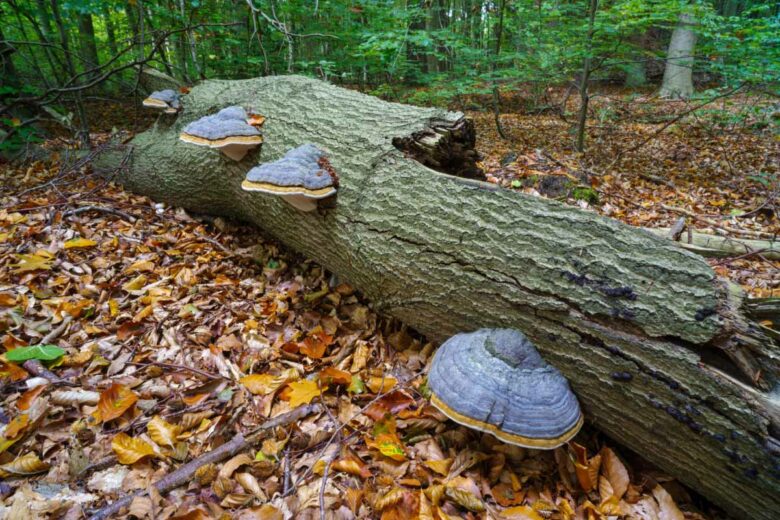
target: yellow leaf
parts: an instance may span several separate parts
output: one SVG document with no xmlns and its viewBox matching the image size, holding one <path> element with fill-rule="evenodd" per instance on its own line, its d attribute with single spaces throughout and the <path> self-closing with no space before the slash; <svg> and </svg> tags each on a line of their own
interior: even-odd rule
<svg viewBox="0 0 780 520">
<path fill-rule="evenodd" d="M 395 433 L 380 433 L 373 439 L 366 439 L 365 442 L 370 447 L 378 450 L 383 455 L 397 461 L 404 461 L 406 458 L 406 453 L 403 445 Z"/>
<path fill-rule="evenodd" d="M 423 461 L 425 465 L 437 473 L 443 476 L 447 476 L 449 472 L 449 469 L 452 463 L 452 458 L 445 458 L 447 459 Z"/>
<path fill-rule="evenodd" d="M 154 272 L 155 264 L 149 260 L 139 260 L 127 267 L 124 271 L 127 274 L 144 272 Z"/>
<path fill-rule="evenodd" d="M 28 453 L 17 458 L 6 464 L 0 465 L 0 478 L 4 478 L 20 476 L 27 476 L 43 472 L 49 469 L 50 465 L 40 460 L 36 454 L 32 453 Z"/>
<path fill-rule="evenodd" d="M 25 431 L 30 422 L 30 418 L 28 414 L 25 413 L 17 416 L 8 423 L 5 430 L 4 435 L 5 439 L 12 439 L 16 438 Z"/>
<path fill-rule="evenodd" d="M 132 464 L 145 457 L 155 455 L 154 450 L 151 445 L 141 439 L 134 438 L 124 433 L 118 433 L 112 441 L 112 448 L 116 455 L 119 462 L 123 464 Z"/>
<path fill-rule="evenodd" d="M 481 499 L 472 493 L 455 487 L 447 487 L 445 490 L 445 495 L 462 507 L 473 512 L 480 512 L 485 511 L 485 507 Z"/>
<path fill-rule="evenodd" d="M 111 317 L 116 317 L 119 313 L 119 306 L 118 302 L 114 299 L 109 299 L 108 303 L 109 307 L 109 312 Z"/>
<path fill-rule="evenodd" d="M 178 436 L 181 432 L 181 428 L 177 425 L 171 424 L 167 422 L 159 416 L 154 416 L 147 425 L 147 431 L 152 440 L 159 445 L 173 447 L 175 444 Z"/>
<path fill-rule="evenodd" d="M 545 520 L 532 507 L 525 505 L 521 506 L 516 506 L 504 510 L 500 513 L 500 517 L 515 520 Z"/>
<path fill-rule="evenodd" d="M 387 392 L 391 389 L 397 384 L 397 380 L 392 377 L 370 377 L 366 384 L 372 392 L 377 393 L 383 393 Z"/>
<path fill-rule="evenodd" d="M 4 233 L 0 233 L 0 243 L 4 243 L 8 241 L 8 240 L 11 236 L 11 233 L 3 232 Z"/>
<path fill-rule="evenodd" d="M 327 391 L 327 387 L 323 387 L 321 391 L 316 381 L 306 380 L 301 380 L 290 383 L 289 386 L 290 390 L 289 397 L 290 406 L 294 408 L 304 404 L 310 403 L 314 398 L 319 396 L 321 392 Z"/>
<path fill-rule="evenodd" d="M 135 291 L 139 290 L 145 286 L 148 280 L 145 275 L 141 274 L 126 283 L 122 287 L 122 289 L 128 292 Z"/>
<path fill-rule="evenodd" d="M 275 391 L 287 381 L 282 377 L 269 374 L 251 374 L 240 379 L 240 383 L 244 385 L 252 394 L 259 395 L 266 395 Z"/>
<path fill-rule="evenodd" d="M 37 254 L 19 254 L 15 256 L 17 263 L 12 265 L 17 269 L 14 269 L 14 273 L 19 273 L 38 270 L 49 270 L 52 266 L 53 258 Z"/>
<path fill-rule="evenodd" d="M 83 238 L 75 238 L 70 240 L 69 240 L 64 243 L 64 248 L 67 249 L 86 248 L 90 248 L 95 246 L 98 244 L 95 241 Z"/>
</svg>

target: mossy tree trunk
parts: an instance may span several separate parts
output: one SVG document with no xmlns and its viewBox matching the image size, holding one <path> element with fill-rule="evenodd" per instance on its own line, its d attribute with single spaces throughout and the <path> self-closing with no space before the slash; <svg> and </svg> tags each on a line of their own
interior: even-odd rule
<svg viewBox="0 0 780 520">
<path fill-rule="evenodd" d="M 768 392 L 777 377 L 777 346 L 739 313 L 740 304 L 702 259 L 663 239 L 621 223 L 551 201 L 522 195 L 479 182 L 432 170 L 394 147 L 416 137 L 434 148 L 439 165 L 443 149 L 468 157 L 469 133 L 461 114 L 389 103 L 307 78 L 289 76 L 236 81 L 206 81 L 183 97 L 184 110 L 176 119 L 162 115 L 155 128 L 134 138 L 131 162 L 120 178 L 130 189 L 190 210 L 233 217 L 252 222 L 292 248 L 316 260 L 360 288 L 382 312 L 397 317 L 434 340 L 486 326 L 519 328 L 535 342 L 544 356 L 568 377 L 590 421 L 616 440 L 632 448 L 739 517 L 775 519 L 780 507 L 780 472 L 771 425 L 778 423 L 778 404 Z M 275 197 L 241 191 L 240 184 L 249 168 L 259 161 L 274 161 L 289 149 L 309 141 L 325 149 L 340 178 L 339 195 L 311 213 L 301 213 Z M 263 147 L 236 164 L 215 151 L 181 143 L 177 137 L 184 124 L 235 103 L 266 116 Z M 458 171 L 454 162 L 441 166 L 444 171 Z"/>
</svg>

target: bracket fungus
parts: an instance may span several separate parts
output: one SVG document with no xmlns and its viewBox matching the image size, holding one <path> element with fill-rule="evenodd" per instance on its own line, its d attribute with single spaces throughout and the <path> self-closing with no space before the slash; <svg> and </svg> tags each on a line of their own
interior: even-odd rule
<svg viewBox="0 0 780 520">
<path fill-rule="evenodd" d="M 178 112 L 181 107 L 179 95 L 176 91 L 168 89 L 166 90 L 152 92 L 148 97 L 144 99 L 142 103 L 144 107 L 152 108 L 160 110 L 167 114 L 174 114 Z"/>
<path fill-rule="evenodd" d="M 313 144 L 304 144 L 287 152 L 283 157 L 276 161 L 262 164 L 251 169 L 242 184 L 244 190 L 264 193 L 281 196 L 283 200 L 300 210 L 306 212 L 316 209 L 318 200 L 334 195 L 337 191 L 338 179 L 323 152 Z"/>
<path fill-rule="evenodd" d="M 239 162 L 249 150 L 263 143 L 261 132 L 254 126 L 248 122 L 248 116 L 245 110 L 238 106 L 232 106 L 221 110 L 216 114 L 201 118 L 185 126 L 180 136 L 180 140 L 193 144 L 218 149 L 228 157 Z"/>
<path fill-rule="evenodd" d="M 527 338 L 521 332 L 511 329 L 481 329 L 475 332 L 458 334 L 446 341 L 436 352 L 428 378 L 432 404 L 453 421 L 481 431 L 487 432 L 508 443 L 535 449 L 553 449 L 565 443 L 575 436 L 583 424 L 583 417 L 577 400 L 564 376 L 542 358 Z"/>
</svg>

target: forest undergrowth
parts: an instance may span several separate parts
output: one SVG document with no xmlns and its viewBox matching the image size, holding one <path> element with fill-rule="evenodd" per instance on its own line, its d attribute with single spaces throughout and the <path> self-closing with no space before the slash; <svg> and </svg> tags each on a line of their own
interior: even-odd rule
<svg viewBox="0 0 780 520">
<path fill-rule="evenodd" d="M 571 445 L 548 452 L 519 449 L 452 423 L 427 403 L 424 373 L 435 346 L 401 324 L 378 316 L 356 290 L 310 261 L 290 253 L 256 231 L 236 223 L 189 214 L 130 193 L 97 175 L 88 161 L 75 159 L 63 137 L 45 142 L 52 155 L 28 165 L 0 165 L 0 334 L 5 350 L 23 349 L 0 362 L 2 412 L 0 446 L 0 515 L 9 518 L 78 518 L 127 493 L 136 493 L 126 517 L 196 519 L 212 518 L 269 519 L 326 518 L 439 519 L 461 518 L 588 519 L 616 516 L 664 520 L 720 517 L 719 513 L 672 479 L 587 426 Z M 768 129 L 755 127 L 749 119 L 684 118 L 653 137 L 658 128 L 686 109 L 684 104 L 649 101 L 655 108 L 633 102 L 618 120 L 593 121 L 586 154 L 571 153 L 570 124 L 556 114 L 510 113 L 500 117 L 511 141 L 500 140 L 490 112 L 470 112 L 477 124 L 482 164 L 490 181 L 537 196 L 556 198 L 634 225 L 666 228 L 686 213 L 695 229 L 767 240 L 777 235 L 778 140 Z M 739 258 L 710 260 L 715 270 L 757 296 L 778 295 L 780 262 L 763 259 L 760 252 Z M 249 448 L 217 462 L 197 465 L 180 488 L 162 494 L 152 484 L 237 437 L 255 435 Z M 101 126 L 92 137 L 97 146 L 107 146 L 112 129 L 127 134 L 136 108 L 96 103 L 92 111 Z M 619 97 L 596 100 L 595 110 L 623 110 Z M 258 430 L 273 417 L 279 426 Z"/>
</svg>

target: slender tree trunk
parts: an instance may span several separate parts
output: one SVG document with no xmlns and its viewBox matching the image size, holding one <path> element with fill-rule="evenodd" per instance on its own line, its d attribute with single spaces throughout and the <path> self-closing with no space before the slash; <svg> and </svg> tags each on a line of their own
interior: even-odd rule
<svg viewBox="0 0 780 520">
<path fill-rule="evenodd" d="M 639 87 L 644 86 L 647 82 L 647 78 L 646 74 L 647 70 L 647 62 L 643 52 L 647 44 L 647 31 L 643 32 L 629 39 L 630 43 L 634 46 L 635 50 L 628 55 L 633 61 L 626 64 L 625 69 L 626 74 L 624 84 L 628 87 Z"/>
<path fill-rule="evenodd" d="M 16 51 L 10 44 L 5 43 L 6 39 L 2 30 L 2 25 L 0 25 L 0 86 L 15 85 L 19 83 L 19 79 L 13 62 L 13 55 Z"/>
<path fill-rule="evenodd" d="M 112 57 L 116 56 L 119 52 L 117 43 L 116 34 L 114 23 L 111 17 L 111 12 L 108 7 L 104 5 L 102 8 L 102 16 L 106 29 L 108 47 Z"/>
<path fill-rule="evenodd" d="M 437 342 L 455 333 L 483 327 L 515 327 L 523 331 L 569 380 L 589 421 L 741 519 L 775 520 L 780 506 L 780 472 L 773 451 L 777 449 L 776 428 L 780 421 L 780 400 L 767 390 L 777 384 L 780 347 L 742 314 L 738 296 L 728 291 L 703 259 L 649 233 L 572 207 L 432 170 L 393 145 L 435 156 L 440 167 L 450 153 L 475 145 L 462 114 L 389 103 L 305 77 L 283 76 L 237 81 L 204 81 L 183 98 L 184 111 L 169 125 L 159 125 L 133 138 L 131 161 L 119 172 L 119 180 L 134 190 L 193 211 L 232 216 L 257 225 L 282 242 L 317 261 L 366 293 L 380 313 L 393 315 Z M 276 197 L 241 191 L 240 183 L 261 153 L 263 162 L 276 160 L 292 147 L 311 141 L 325 148 L 340 179 L 338 195 L 311 213 L 301 213 Z M 182 143 L 178 137 L 183 126 L 222 105 L 252 106 L 267 117 L 263 149 L 236 163 L 214 151 Z M 126 152 L 119 150 L 113 160 L 120 163 Z M 751 357 L 761 369 L 749 370 Z"/>
<path fill-rule="evenodd" d="M 494 58 L 491 64 L 491 73 L 493 76 L 492 94 L 493 104 L 494 118 L 497 130 L 502 139 L 508 139 L 504 131 L 500 119 L 500 95 L 498 83 L 496 78 L 497 64 L 500 57 L 502 36 L 503 35 L 504 15 L 506 0 L 501 0 L 499 8 L 499 18 L 496 30 L 496 36 Z"/>
<path fill-rule="evenodd" d="M 590 0 L 588 15 L 588 26 L 586 46 L 586 55 L 583 62 L 583 67 L 579 85 L 580 107 L 575 147 L 578 152 L 584 151 L 584 145 L 586 133 L 586 128 L 589 100 L 589 94 L 588 90 L 591 71 L 593 47 L 592 46 L 596 13 L 598 8 L 598 0 Z"/>
<path fill-rule="evenodd" d="M 661 96 L 674 99 L 687 99 L 694 93 L 693 80 L 693 72 L 696 35 L 693 29 L 696 23 L 693 15 L 684 12 L 679 15 L 678 23 L 672 34 L 667 54 L 667 58 L 661 90 Z"/>
<path fill-rule="evenodd" d="M 95 37 L 94 27 L 92 15 L 88 13 L 78 13 L 79 40 L 80 46 L 80 55 L 82 62 L 82 71 L 88 71 L 94 69 L 99 66 L 98 52 Z M 94 74 L 86 77 L 89 78 L 94 77 Z"/>
<path fill-rule="evenodd" d="M 68 32 L 61 15 L 59 6 L 57 0 L 50 0 L 53 17 L 59 34 L 60 44 L 64 52 L 69 81 L 76 76 L 76 68 L 73 61 L 70 49 Z M 81 90 L 76 90 L 74 94 L 74 102 L 79 123 L 78 138 L 81 143 L 84 147 L 89 147 L 90 143 L 89 128 L 89 124 L 86 110 L 83 102 Z"/>
</svg>

